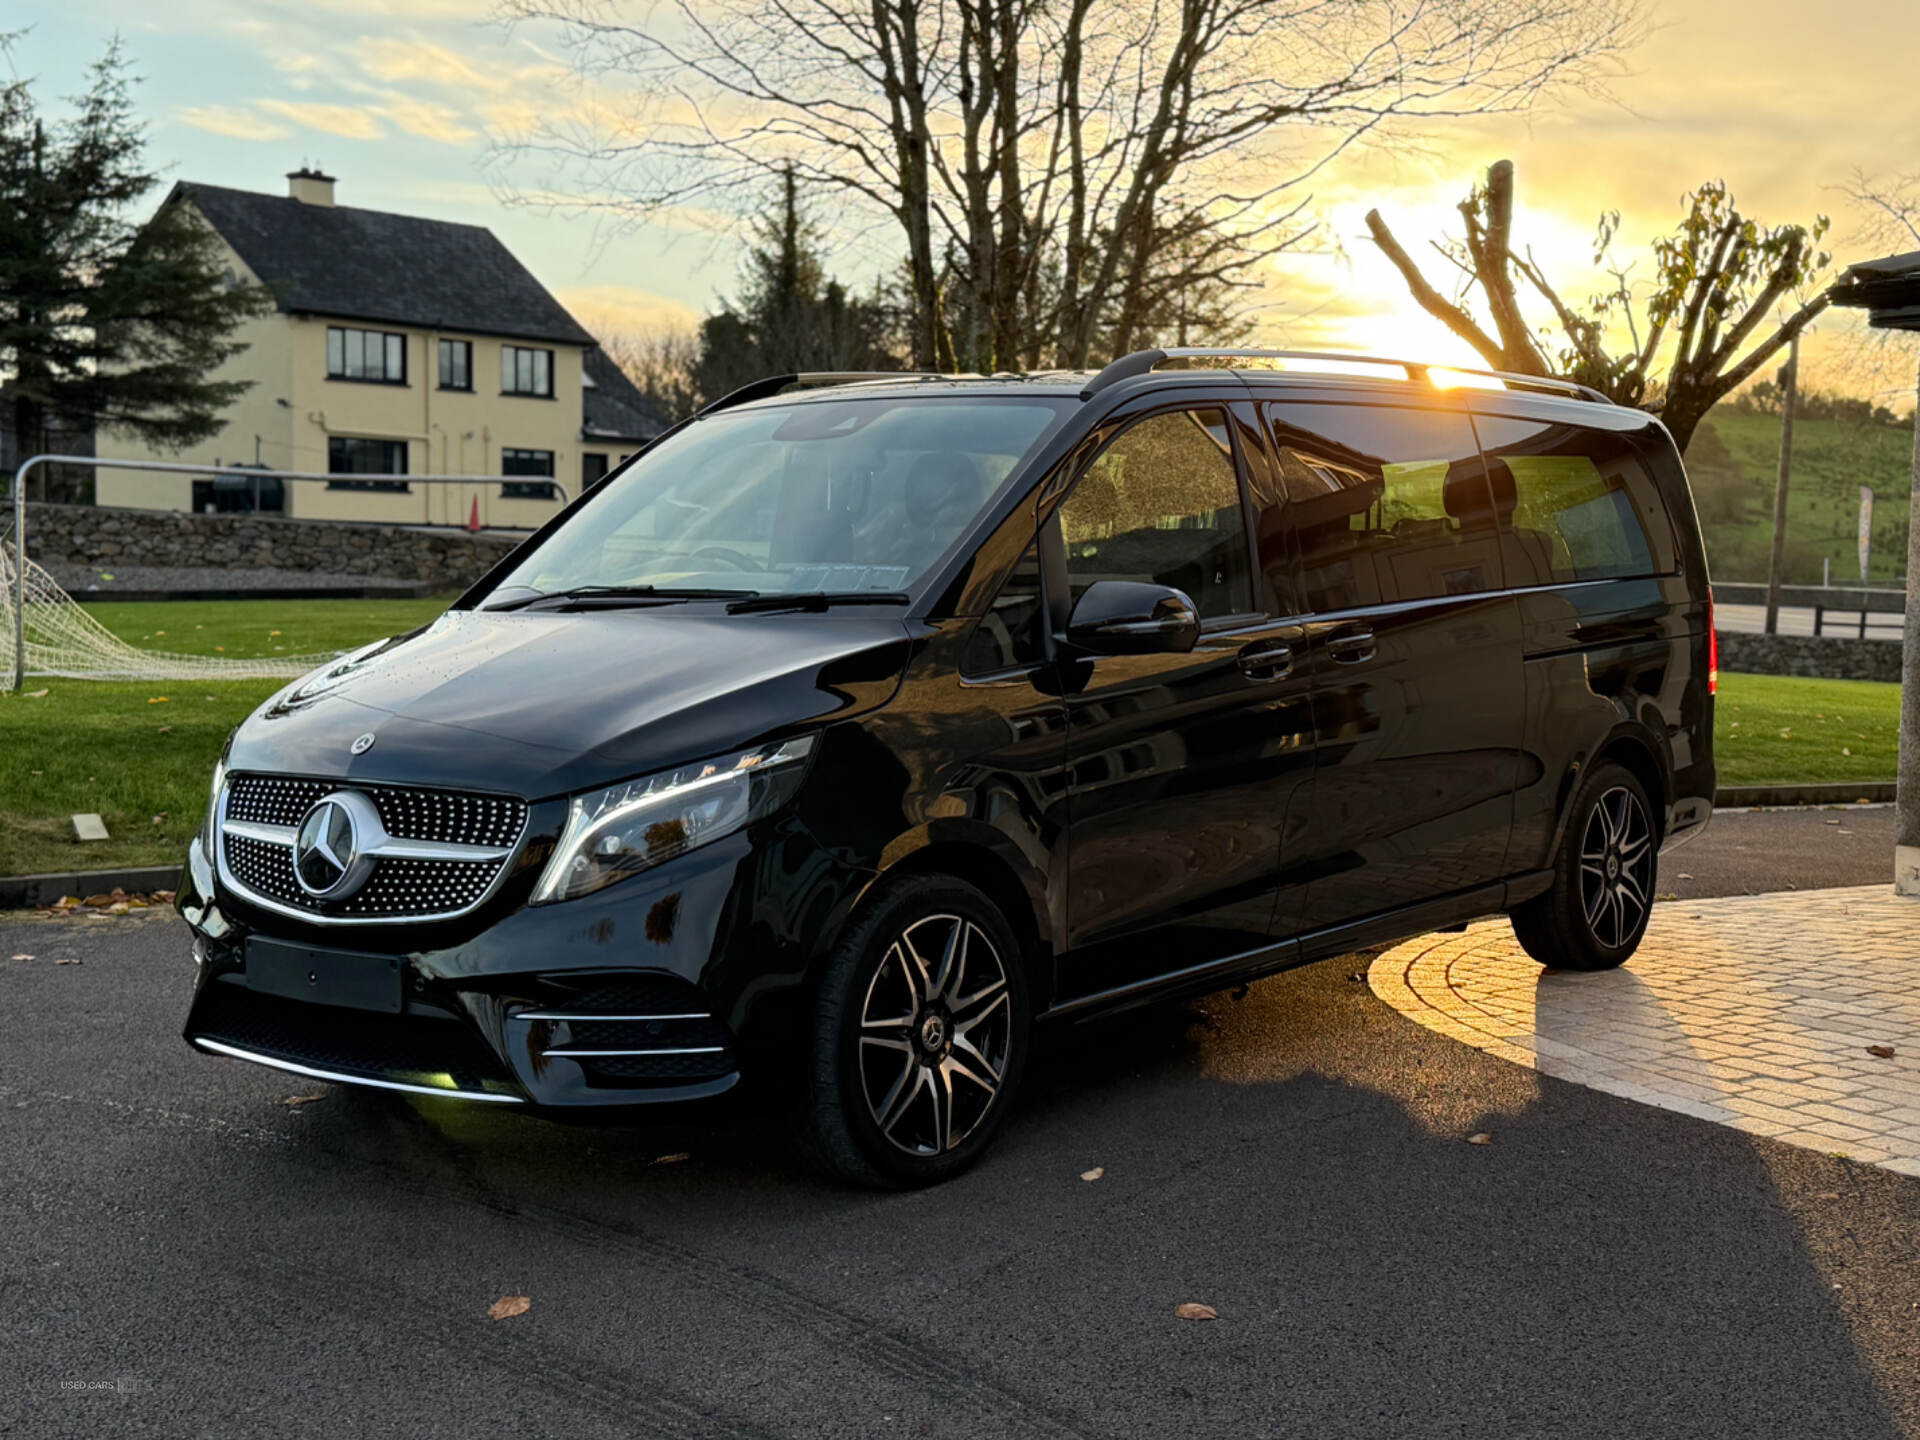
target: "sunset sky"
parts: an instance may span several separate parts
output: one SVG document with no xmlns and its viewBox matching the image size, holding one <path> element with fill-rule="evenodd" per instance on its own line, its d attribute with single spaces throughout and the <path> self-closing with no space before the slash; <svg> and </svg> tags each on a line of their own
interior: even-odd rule
<svg viewBox="0 0 1920 1440">
<path fill-rule="evenodd" d="M 1377 204 L 1411 250 L 1445 230 L 1476 171 L 1503 155 L 1517 162 L 1521 208 L 1515 227 L 1571 297 L 1592 289 L 1590 240 L 1601 209 L 1623 211 L 1620 253 L 1634 255 L 1678 217 L 1678 197 L 1701 179 L 1725 178 L 1745 212 L 1772 223 L 1830 212 L 1840 261 L 1867 257 L 1855 242 L 1859 219 L 1838 189 L 1857 169 L 1876 176 L 1920 168 L 1920 94 L 1913 82 L 1913 0 L 1649 0 L 1654 30 L 1611 84 L 1614 102 L 1579 95 L 1552 97 L 1530 115 L 1456 123 L 1407 149 L 1349 157 L 1325 173 L 1312 192 L 1322 226 L 1312 251 L 1279 256 L 1267 266 L 1259 335 L 1264 341 L 1470 361 L 1472 352 L 1418 310 L 1366 237 L 1361 216 Z M 48 99 L 79 89 L 84 66 L 118 30 L 145 78 L 137 99 L 151 123 L 152 156 L 172 176 L 279 192 L 285 171 L 312 160 L 340 178 L 339 202 L 488 225 L 589 325 L 626 328 L 698 317 L 734 286 L 738 251 L 730 233 L 694 222 L 609 235 L 589 221 L 505 205 L 485 163 L 489 136 L 522 126 L 570 85 L 554 36 L 490 24 L 487 0 L 13 0 L 6 26 L 29 25 L 13 60 Z M 1807 348 L 1814 383 L 1910 396 L 1912 354 L 1896 350 L 1879 364 L 1859 363 L 1851 318 L 1829 317 Z M 871 242 L 851 242 L 833 264 L 854 279 L 876 264 Z M 536 189 L 544 177 L 528 166 L 507 172 L 508 183 Z"/>
</svg>

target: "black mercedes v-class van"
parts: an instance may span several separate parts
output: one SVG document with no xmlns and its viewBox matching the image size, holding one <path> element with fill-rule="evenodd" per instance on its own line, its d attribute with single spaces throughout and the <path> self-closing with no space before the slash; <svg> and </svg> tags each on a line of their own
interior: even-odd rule
<svg viewBox="0 0 1920 1440">
<path fill-rule="evenodd" d="M 778 376 L 711 405 L 583 495 L 426 628 L 348 654 L 265 702 L 231 737 L 179 895 L 200 970 L 184 1034 L 199 1049 L 325 1079 L 560 1114 L 714 1097 L 754 1070 L 790 1076 L 815 1153 L 843 1176 L 874 1183 L 926 1183 L 974 1161 L 1004 1122 L 1040 1023 L 1215 990 L 1306 961 L 1505 910 L 1530 954 L 1558 968 L 1604 969 L 1632 955 L 1649 917 L 1658 849 L 1706 823 L 1712 792 L 1713 620 L 1701 540 L 1676 449 L 1658 421 L 1564 382 L 1327 357 L 1149 350 L 1088 376 Z"/>
</svg>

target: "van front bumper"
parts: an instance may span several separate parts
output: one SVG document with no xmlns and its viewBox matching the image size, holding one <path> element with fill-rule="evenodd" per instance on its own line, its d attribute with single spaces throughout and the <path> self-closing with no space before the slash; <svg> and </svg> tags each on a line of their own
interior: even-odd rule
<svg viewBox="0 0 1920 1440">
<path fill-rule="evenodd" d="M 222 893 L 196 840 L 175 903 L 193 931 L 198 977 L 183 1033 L 195 1048 L 317 1080 L 541 1110 L 570 1111 L 646 1107 L 711 1099 L 738 1085 L 756 1038 L 773 1028 L 804 980 L 810 938 L 740 923 L 765 878 L 768 851 L 742 833 L 582 899 L 479 918 L 467 931 L 386 925 L 369 932 L 295 924 Z"/>
</svg>

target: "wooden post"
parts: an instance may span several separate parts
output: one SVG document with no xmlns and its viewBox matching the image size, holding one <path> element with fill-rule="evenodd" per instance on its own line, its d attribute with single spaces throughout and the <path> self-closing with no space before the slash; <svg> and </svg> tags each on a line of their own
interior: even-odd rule
<svg viewBox="0 0 1920 1440">
<path fill-rule="evenodd" d="M 1774 509 L 1772 542 L 1764 633 L 1771 635 L 1777 633 L 1778 615 L 1780 605 L 1794 421 L 1797 393 L 1798 333 L 1790 341 L 1789 356 L 1782 373 L 1783 411 Z"/>
</svg>

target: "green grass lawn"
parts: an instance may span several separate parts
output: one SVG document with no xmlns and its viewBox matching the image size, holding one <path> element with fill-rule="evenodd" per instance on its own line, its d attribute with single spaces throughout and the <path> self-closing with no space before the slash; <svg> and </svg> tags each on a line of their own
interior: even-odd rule
<svg viewBox="0 0 1920 1440">
<path fill-rule="evenodd" d="M 1787 583 L 1818 584 L 1822 577 L 1822 558 L 1829 560 L 1835 583 L 1858 582 L 1857 533 L 1860 485 L 1876 490 L 1870 578 L 1886 584 L 1905 569 L 1913 436 L 1910 426 L 1870 425 L 1824 419 L 1797 421 L 1789 497 L 1785 569 Z M 1698 428 L 1685 460 L 1703 532 L 1711 572 L 1716 581 L 1765 581 L 1769 565 L 1780 430 L 1779 418 L 1720 407 Z"/>
<path fill-rule="evenodd" d="M 21 695 L 0 695 L 0 875 L 177 862 L 205 810 L 207 779 L 228 732 L 284 681 L 109 682 L 38 679 Z M 1896 768 L 1899 686 L 1729 674 L 1722 677 L 1717 710 L 1716 756 L 1723 785 L 1892 779 Z M 275 629 L 290 653 L 344 649 L 421 624 L 445 607 L 443 601 L 106 602 L 88 608 L 133 644 L 196 653 L 243 654 Z M 101 813 L 113 839 L 84 846 L 70 839 L 69 815 L 86 810 Z"/>
<path fill-rule="evenodd" d="M 1720 785 L 1787 784 L 1893 780 L 1897 769 L 1900 687 L 1895 684 L 1722 673 L 1716 706 L 1715 755 Z"/>
<path fill-rule="evenodd" d="M 343 651 L 375 639 L 410 630 L 437 617 L 454 596 L 424 599 L 308 599 L 231 601 L 87 602 L 85 611 L 124 641 L 138 647 L 182 654 L 250 658 Z"/>
<path fill-rule="evenodd" d="M 285 680 L 112 682 L 29 678 L 24 695 L 0 694 L 0 875 L 118 867 L 176 862 L 205 813 L 208 778 L 227 735 L 251 710 L 285 684 Z M 136 647 L 248 659 L 283 647 L 287 655 L 340 651 L 424 624 L 445 609 L 446 600 L 347 600 L 100 602 L 86 607 L 106 627 Z M 83 845 L 71 839 L 70 815 L 89 811 L 101 813 L 112 839 Z"/>
</svg>

